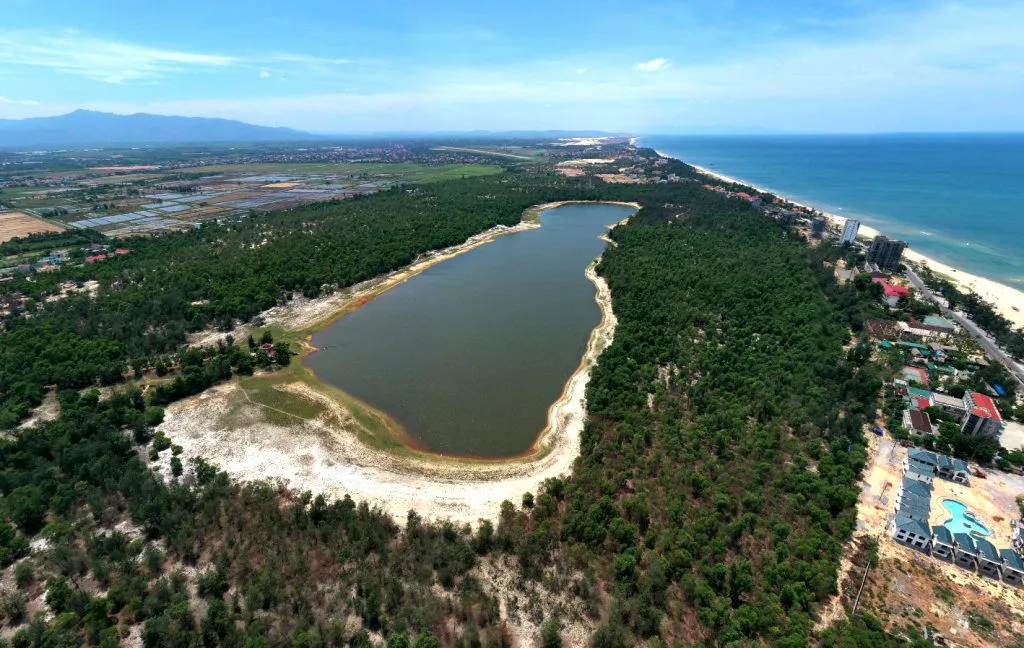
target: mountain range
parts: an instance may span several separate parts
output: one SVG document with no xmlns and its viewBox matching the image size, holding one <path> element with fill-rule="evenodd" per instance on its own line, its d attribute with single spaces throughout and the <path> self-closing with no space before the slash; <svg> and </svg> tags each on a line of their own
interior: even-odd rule
<svg viewBox="0 0 1024 648">
<path fill-rule="evenodd" d="M 234 142 L 276 142 L 320 139 L 320 136 L 288 128 L 257 126 L 234 120 L 211 118 L 167 116 L 140 113 L 129 115 L 122 115 L 86 110 L 78 110 L 64 115 L 16 120 L 0 120 L 0 148 L 100 146 L 150 144 L 200 144 Z"/>
</svg>

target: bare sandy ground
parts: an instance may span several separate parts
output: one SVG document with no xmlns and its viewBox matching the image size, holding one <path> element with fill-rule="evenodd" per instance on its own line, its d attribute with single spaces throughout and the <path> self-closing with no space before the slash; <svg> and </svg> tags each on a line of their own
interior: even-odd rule
<svg viewBox="0 0 1024 648">
<path fill-rule="evenodd" d="M 1012 322 L 1014 327 L 1024 327 L 1024 292 L 987 278 L 971 274 L 935 260 L 911 249 L 907 249 L 904 254 L 904 258 L 912 262 L 928 267 L 938 274 L 945 276 L 956 285 L 959 290 L 974 293 L 990 304 L 1002 315 Z M 743 181 L 690 164 L 702 173 L 721 181 L 746 185 L 767 193 L 776 193 L 755 186 Z M 821 211 L 833 226 L 841 226 L 845 224 L 847 217 Z M 859 235 L 872 239 L 880 234 L 879 230 L 862 224 L 859 230 Z M 795 204 L 812 209 L 813 207 L 790 201 Z"/>
<path fill-rule="evenodd" d="M 497 518 L 502 501 L 518 502 L 525 491 L 533 492 L 547 478 L 569 474 L 580 451 L 580 435 L 586 418 L 585 392 L 593 365 L 613 339 L 617 322 L 608 285 L 595 271 L 596 261 L 587 268 L 585 275 L 596 287 L 595 297 L 603 317 L 592 332 L 583 359 L 548 412 L 548 423 L 528 456 L 511 460 L 481 461 L 398 455 L 373 448 L 357 439 L 353 416 L 329 395 L 299 381 L 278 387 L 323 405 L 325 412 L 314 420 L 294 420 L 294 424 L 276 425 L 268 422 L 265 406 L 252 402 L 237 383 L 224 384 L 170 406 L 160 429 L 184 448 L 184 458 L 204 457 L 241 481 L 265 479 L 278 480 L 291 489 L 367 501 L 402 519 L 411 508 L 428 518 L 470 522 Z M 300 330 L 321 324 L 361 305 L 376 295 L 403 282 L 432 265 L 508 233 L 540 226 L 526 221 L 512 228 L 495 228 L 453 248 L 431 254 L 408 268 L 317 300 L 298 300 L 265 313 L 265 322 Z M 540 206 L 548 209 L 561 203 Z"/>
<path fill-rule="evenodd" d="M 38 233 L 61 232 L 64 228 L 23 212 L 13 211 L 0 212 L 0 243 L 16 238 Z"/>
</svg>

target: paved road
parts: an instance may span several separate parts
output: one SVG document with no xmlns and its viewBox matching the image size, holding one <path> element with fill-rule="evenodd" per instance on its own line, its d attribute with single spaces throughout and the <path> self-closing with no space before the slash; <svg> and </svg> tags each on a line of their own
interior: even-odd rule
<svg viewBox="0 0 1024 648">
<path fill-rule="evenodd" d="M 996 344 L 994 340 L 971 320 L 944 306 L 914 271 L 908 268 L 907 275 L 913 285 L 922 295 L 938 304 L 943 314 L 962 326 L 967 330 L 977 339 L 988 355 L 1002 363 L 1020 383 L 1024 386 L 1024 371 Z"/>
</svg>

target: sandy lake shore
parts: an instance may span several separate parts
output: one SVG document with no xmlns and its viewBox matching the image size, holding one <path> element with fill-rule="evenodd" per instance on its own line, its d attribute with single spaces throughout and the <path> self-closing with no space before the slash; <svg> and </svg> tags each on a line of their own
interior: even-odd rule
<svg viewBox="0 0 1024 648">
<path fill-rule="evenodd" d="M 928 267 L 938 274 L 945 276 L 961 290 L 973 292 L 989 303 L 1002 315 L 1012 322 L 1015 327 L 1024 327 L 1024 292 L 990 279 L 968 273 L 908 248 L 903 255 L 906 260 Z M 774 191 L 758 187 L 748 182 L 727 176 L 696 165 L 690 164 L 701 173 L 721 181 L 744 185 L 765 193 L 773 193 L 787 199 L 794 204 L 821 212 L 832 225 L 841 227 L 846 221 L 848 217 L 818 210 L 812 206 L 793 201 Z M 880 234 L 879 230 L 862 223 L 858 235 L 868 238 L 872 238 Z"/>
<path fill-rule="evenodd" d="M 471 460 L 399 455 L 372 447 L 358 439 L 353 426 L 358 425 L 349 411 L 317 385 L 298 381 L 277 386 L 281 390 L 321 406 L 324 412 L 313 419 L 280 424 L 269 421 L 264 406 L 251 401 L 238 382 L 225 383 L 168 407 L 161 430 L 183 447 L 185 458 L 204 457 L 241 481 L 272 479 L 295 491 L 307 490 L 336 498 L 349 494 L 355 501 L 365 500 L 402 520 L 411 508 L 426 518 L 473 522 L 482 519 L 496 519 L 503 501 L 519 502 L 524 492 L 534 492 L 546 478 L 569 475 L 580 452 L 580 438 L 586 418 L 585 394 L 592 369 L 601 353 L 612 343 L 617 322 L 608 285 L 596 272 L 596 259 L 584 272 L 595 287 L 595 299 L 601 311 L 601 321 L 591 333 L 582 361 L 565 385 L 559 399 L 548 408 L 547 424 L 527 456 L 504 460 Z M 567 203 L 549 203 L 528 209 L 520 226 L 491 229 L 458 246 L 434 253 L 403 270 L 329 296 L 273 309 L 264 315 L 267 322 L 299 330 L 325 323 L 364 304 L 368 300 L 433 265 L 506 234 L 540 226 L 537 218 L 540 212 Z"/>
</svg>

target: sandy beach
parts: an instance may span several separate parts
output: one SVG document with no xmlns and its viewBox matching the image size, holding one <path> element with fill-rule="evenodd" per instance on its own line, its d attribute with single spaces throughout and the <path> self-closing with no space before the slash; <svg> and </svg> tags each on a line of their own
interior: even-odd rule
<svg viewBox="0 0 1024 648">
<path fill-rule="evenodd" d="M 973 292 L 992 305 L 1016 327 L 1024 327 L 1024 292 L 987 278 L 965 272 L 908 248 L 903 255 L 905 260 L 925 266 L 952 281 L 960 290 Z M 812 205 L 807 205 L 794 201 L 775 191 L 759 187 L 751 183 L 724 175 L 696 165 L 689 164 L 703 174 L 722 181 L 751 187 L 759 192 L 775 194 L 799 206 L 818 211 L 824 215 L 832 226 L 841 228 L 849 218 L 820 210 Z M 862 223 L 859 230 L 859 237 L 870 239 L 880 234 L 879 230 Z"/>
</svg>

